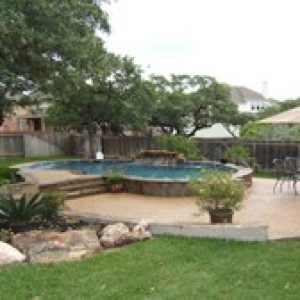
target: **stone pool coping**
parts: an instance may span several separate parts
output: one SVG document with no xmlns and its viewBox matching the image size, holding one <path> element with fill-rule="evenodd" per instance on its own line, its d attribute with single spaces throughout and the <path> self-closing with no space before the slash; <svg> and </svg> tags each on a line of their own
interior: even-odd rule
<svg viewBox="0 0 300 300">
<path fill-rule="evenodd" d="M 189 180 L 185 179 L 154 179 L 129 176 L 124 176 L 124 183 L 125 191 L 141 194 L 157 196 L 166 196 L 170 197 L 179 196 L 190 196 L 192 193 L 189 187 Z M 41 161 L 29 163 L 20 164 L 13 166 L 20 168 L 20 174 L 26 178 L 28 176 L 35 178 L 37 184 L 59 183 L 68 180 L 82 178 L 93 178 L 97 177 L 101 178 L 105 178 L 105 175 L 94 175 L 77 173 L 67 169 L 63 170 L 47 169 L 30 169 L 32 165 L 42 164 L 50 161 Z M 252 185 L 252 177 L 253 169 L 231 164 L 222 164 L 237 171 L 233 174 L 234 178 L 242 178 L 248 188 Z M 221 163 L 209 161 L 189 161 L 192 163 L 214 163 L 217 165 L 222 165 Z M 92 162 L 96 160 L 72 159 L 68 160 L 62 158 L 60 161 L 88 161 Z M 129 160 L 119 160 L 122 161 L 131 161 Z M 109 162 L 113 160 L 105 160 Z"/>
</svg>

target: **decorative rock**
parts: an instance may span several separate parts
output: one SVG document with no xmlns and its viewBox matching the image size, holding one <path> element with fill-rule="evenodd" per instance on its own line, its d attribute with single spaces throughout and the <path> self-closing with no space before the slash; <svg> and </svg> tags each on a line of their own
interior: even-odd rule
<svg viewBox="0 0 300 300">
<path fill-rule="evenodd" d="M 101 245 L 105 248 L 111 248 L 117 246 L 119 246 L 130 243 L 134 240 L 132 235 L 128 227 L 122 223 L 117 223 L 112 225 L 108 225 L 103 229 L 102 234 L 100 241 Z"/>
<path fill-rule="evenodd" d="M 149 225 L 142 222 L 134 226 L 131 232 L 128 227 L 122 223 L 117 223 L 112 225 L 108 225 L 103 229 L 102 234 L 100 240 L 101 245 L 105 248 L 112 248 L 117 246 L 121 246 L 127 244 L 137 241 L 148 239 L 152 236 L 148 229 Z"/>
<path fill-rule="evenodd" d="M 133 227 L 132 232 L 132 236 L 133 236 L 135 240 L 143 240 L 151 238 L 152 236 L 151 232 L 149 230 L 149 224 L 144 222 L 141 222 Z"/>
<path fill-rule="evenodd" d="M 23 254 L 19 251 L 10 245 L 6 243 L 0 241 L 0 266 L 16 263 L 19 263 L 25 261 L 26 258 L 24 254 Z"/>
<path fill-rule="evenodd" d="M 67 261 L 81 258 L 85 256 L 89 256 L 101 250 L 101 247 L 95 230 L 87 229 L 83 229 L 81 230 L 71 230 L 64 232 L 42 231 L 36 230 L 15 235 L 12 239 L 12 244 L 17 248 L 24 252 L 27 256 L 28 261 L 35 263 L 42 263 L 62 261 Z"/>
</svg>

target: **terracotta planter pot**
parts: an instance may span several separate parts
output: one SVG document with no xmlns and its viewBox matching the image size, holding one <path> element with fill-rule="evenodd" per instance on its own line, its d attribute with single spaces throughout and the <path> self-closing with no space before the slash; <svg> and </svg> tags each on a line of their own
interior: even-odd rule
<svg viewBox="0 0 300 300">
<path fill-rule="evenodd" d="M 232 223 L 233 211 L 232 209 L 213 209 L 209 211 L 209 212 L 211 224 L 224 223 Z"/>
<path fill-rule="evenodd" d="M 124 191 L 124 187 L 123 183 L 114 183 L 116 184 L 111 184 L 110 189 L 111 192 L 114 193 L 119 193 Z"/>
</svg>

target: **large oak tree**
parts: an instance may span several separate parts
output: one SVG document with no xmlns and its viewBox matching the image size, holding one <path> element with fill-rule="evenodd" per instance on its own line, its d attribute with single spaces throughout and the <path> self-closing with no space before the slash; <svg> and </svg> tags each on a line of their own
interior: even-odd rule
<svg viewBox="0 0 300 300">
<path fill-rule="evenodd" d="M 99 1 L 89 0 L 26 0 L 22 1 L 10 0 L 0 0 L 0 124 L 7 112 L 11 112 L 13 105 L 23 100 L 20 96 L 25 91 L 41 90 L 46 92 L 50 82 L 56 78 L 62 76 L 71 69 L 80 69 L 83 76 L 88 77 L 94 72 L 94 67 L 102 64 L 101 54 L 104 50 L 102 40 L 95 36 L 95 31 L 109 32 L 107 17 L 100 5 Z M 14 97 L 17 93 L 18 97 Z"/>
<path fill-rule="evenodd" d="M 105 133 L 110 133 L 116 135 L 124 134 L 124 132 L 132 130 L 142 130 L 148 125 L 152 115 L 153 99 L 153 94 L 151 86 L 148 82 L 142 79 L 140 68 L 133 63 L 132 59 L 119 57 L 112 54 L 105 54 L 103 58 L 102 68 L 96 72 L 86 80 L 78 70 L 70 70 L 65 74 L 64 78 L 57 77 L 51 87 L 54 100 L 48 111 L 49 115 L 49 120 L 57 129 L 73 129 L 78 131 L 87 130 L 89 139 L 90 151 L 89 156 L 94 158 L 95 152 L 95 138 L 97 130 L 100 129 Z"/>
</svg>

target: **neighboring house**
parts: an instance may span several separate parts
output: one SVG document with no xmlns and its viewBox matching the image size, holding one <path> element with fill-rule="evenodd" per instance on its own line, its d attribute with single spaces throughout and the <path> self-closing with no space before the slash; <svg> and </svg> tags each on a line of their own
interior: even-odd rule
<svg viewBox="0 0 300 300">
<path fill-rule="evenodd" d="M 4 122 L 0 128 L 0 132 L 43 132 L 51 130 L 46 124 L 45 119 L 43 113 L 39 111 L 35 111 L 31 109 L 21 108 L 19 106 L 11 116 L 6 118 Z"/>
<path fill-rule="evenodd" d="M 269 99 L 267 99 L 261 94 L 248 88 L 241 86 L 239 87 L 233 86 L 230 87 L 231 91 L 231 99 L 238 107 L 238 111 L 243 112 L 256 113 L 263 110 L 269 106 L 270 106 L 276 103 L 276 101 Z"/>
<path fill-rule="evenodd" d="M 238 107 L 239 112 L 252 113 L 256 113 L 263 110 L 269 106 L 276 104 L 276 101 L 271 99 L 267 99 L 261 94 L 248 88 L 242 86 L 236 87 L 238 86 L 231 86 L 231 99 Z M 202 129 L 196 132 L 195 137 L 204 138 L 232 138 L 232 135 L 220 124 L 213 124 L 211 127 Z M 239 129 L 240 128 L 236 127 L 232 129 L 238 137 L 239 134 Z"/>
<path fill-rule="evenodd" d="M 52 129 L 46 125 L 45 118 L 45 112 L 47 108 L 47 100 L 52 97 L 39 91 L 34 91 L 32 92 L 26 92 L 12 96 L 8 94 L 6 96 L 12 100 L 19 101 L 24 97 L 28 97 L 32 99 L 39 100 L 39 104 L 25 107 L 17 106 L 11 115 L 5 118 L 3 123 L 0 127 L 0 132 L 44 132 Z"/>
</svg>

